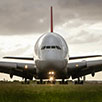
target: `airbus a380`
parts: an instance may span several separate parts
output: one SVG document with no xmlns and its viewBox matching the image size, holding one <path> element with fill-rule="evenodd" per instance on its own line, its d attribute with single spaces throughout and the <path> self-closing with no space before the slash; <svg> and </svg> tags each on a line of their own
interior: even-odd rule
<svg viewBox="0 0 102 102">
<path fill-rule="evenodd" d="M 34 60 L 35 63 L 30 64 L 28 63 L 9 62 L 0 61 L 0 72 L 6 73 L 10 74 L 11 79 L 13 76 L 14 75 L 19 76 L 23 78 L 25 78 L 25 82 L 27 82 L 27 78 L 28 79 L 32 80 L 34 76 L 36 79 L 40 79 L 39 83 L 43 84 L 43 79 L 49 79 L 49 81 L 51 81 L 55 83 L 56 79 L 62 79 L 61 82 L 62 84 L 66 83 L 68 82 L 64 80 L 67 79 L 70 77 L 72 77 L 72 79 L 78 78 L 78 81 L 75 82 L 78 84 L 80 84 L 84 82 L 80 81 L 80 77 L 84 76 L 88 74 L 92 74 L 93 77 L 95 73 L 102 70 L 102 60 L 86 61 L 81 61 L 70 63 L 67 61 L 72 60 L 84 58 L 99 57 L 101 57 L 101 55 L 80 56 L 76 57 L 69 57 L 69 52 L 67 44 L 63 37 L 58 34 L 53 32 L 53 15 L 52 6 L 51 8 L 51 32 L 44 34 L 38 39 L 34 47 L 34 58 L 22 57 L 2 57 L 5 58 L 12 59 L 29 60 Z"/>
</svg>

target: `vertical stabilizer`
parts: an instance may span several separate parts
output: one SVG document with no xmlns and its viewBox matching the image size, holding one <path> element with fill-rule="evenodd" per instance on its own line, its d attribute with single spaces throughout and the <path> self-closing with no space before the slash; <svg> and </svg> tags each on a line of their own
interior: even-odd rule
<svg viewBox="0 0 102 102">
<path fill-rule="evenodd" d="M 51 32 L 53 32 L 53 7 L 51 5 Z"/>
</svg>

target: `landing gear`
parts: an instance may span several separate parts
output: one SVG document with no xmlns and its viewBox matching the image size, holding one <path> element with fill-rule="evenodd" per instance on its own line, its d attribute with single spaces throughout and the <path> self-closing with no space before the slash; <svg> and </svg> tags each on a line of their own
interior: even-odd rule
<svg viewBox="0 0 102 102">
<path fill-rule="evenodd" d="M 47 84 L 56 84 L 56 83 L 55 79 L 54 81 L 47 81 Z"/>
<path fill-rule="evenodd" d="M 83 84 L 84 83 L 83 79 L 82 82 L 79 77 L 78 80 L 73 83 L 76 84 Z"/>
<path fill-rule="evenodd" d="M 25 84 L 29 84 L 31 82 L 25 78 Z"/>
<path fill-rule="evenodd" d="M 68 81 L 65 81 L 65 79 L 62 79 L 62 81 L 60 81 L 60 84 L 68 84 Z"/>
<path fill-rule="evenodd" d="M 45 84 L 45 80 L 44 82 L 43 79 L 40 79 L 40 81 L 37 81 L 37 84 Z"/>
<path fill-rule="evenodd" d="M 42 84 L 43 84 L 43 79 L 40 79 L 39 83 Z"/>
<path fill-rule="evenodd" d="M 24 82 L 21 83 L 23 84 L 29 84 L 31 82 L 25 78 Z"/>
</svg>

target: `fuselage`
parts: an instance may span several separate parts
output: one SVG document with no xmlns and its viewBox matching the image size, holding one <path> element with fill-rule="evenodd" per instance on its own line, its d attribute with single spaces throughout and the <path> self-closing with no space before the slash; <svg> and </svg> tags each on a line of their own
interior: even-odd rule
<svg viewBox="0 0 102 102">
<path fill-rule="evenodd" d="M 66 73 L 67 69 L 66 69 L 69 57 L 68 54 L 68 47 L 63 37 L 62 37 L 58 34 L 53 32 L 49 32 L 51 33 L 44 34 L 38 39 L 35 45 L 34 50 L 34 58 L 35 64 L 37 68 L 38 73 L 40 73 L 39 76 L 40 78 L 40 76 L 44 78 L 47 78 L 47 73 L 50 71 L 54 71 L 56 74 L 57 79 L 58 78 L 62 77 L 60 75 L 61 73 L 64 74 Z M 58 76 L 57 74 L 58 72 L 59 74 Z M 43 75 L 40 74 L 43 73 Z"/>
</svg>

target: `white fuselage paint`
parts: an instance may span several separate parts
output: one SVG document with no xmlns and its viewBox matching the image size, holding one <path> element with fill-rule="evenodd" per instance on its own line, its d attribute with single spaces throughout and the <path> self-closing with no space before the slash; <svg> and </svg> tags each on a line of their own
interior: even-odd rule
<svg viewBox="0 0 102 102">
<path fill-rule="evenodd" d="M 34 50 L 34 60 L 37 67 L 39 71 L 41 70 L 45 70 L 46 68 L 50 70 L 53 66 L 53 71 L 55 67 L 56 70 L 57 69 L 66 70 L 66 68 L 68 61 L 69 58 L 68 53 L 68 47 L 63 37 L 62 37 L 58 34 L 53 32 L 49 32 L 51 33 L 44 34 L 38 39 L 35 45 Z"/>
</svg>

